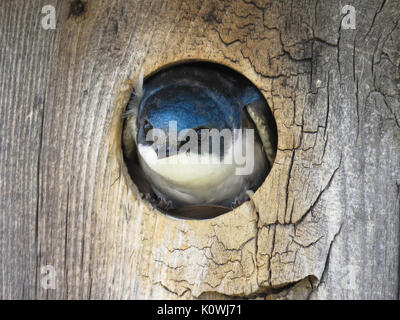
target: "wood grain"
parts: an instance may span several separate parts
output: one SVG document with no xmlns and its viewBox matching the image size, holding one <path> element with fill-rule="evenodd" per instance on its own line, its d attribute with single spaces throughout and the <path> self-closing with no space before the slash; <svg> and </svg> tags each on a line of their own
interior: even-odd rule
<svg viewBox="0 0 400 320">
<path fill-rule="evenodd" d="M 350 1 L 357 11 L 356 30 L 341 29 L 341 4 L 326 0 L 288 1 L 97 1 L 87 0 L 83 12 L 71 11 L 71 1 L 5 1 L 0 4 L 0 274 L 0 299 L 158 299 L 228 298 L 291 299 L 320 298 L 357 299 L 363 298 L 396 299 L 399 295 L 400 107 L 400 1 Z M 169 64 L 188 60 L 206 60 L 224 64 L 242 73 L 261 90 L 274 113 L 279 133 L 278 152 L 272 171 L 253 199 L 231 212 L 213 219 L 197 221 L 171 218 L 154 210 L 144 201 L 128 175 L 121 151 L 122 114 L 142 65 L 148 75 Z M 41 8 L 49 3 L 57 9 L 57 26 L 54 31 L 41 28 Z M 56 289 L 42 289 L 41 266 L 52 265 L 56 272 Z"/>
</svg>

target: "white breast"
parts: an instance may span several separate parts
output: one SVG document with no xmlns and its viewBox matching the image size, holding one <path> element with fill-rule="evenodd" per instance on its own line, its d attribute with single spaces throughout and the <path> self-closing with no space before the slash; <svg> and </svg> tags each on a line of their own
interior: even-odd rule
<svg viewBox="0 0 400 320">
<path fill-rule="evenodd" d="M 220 160 L 219 156 L 207 154 L 200 155 L 196 153 L 181 153 L 160 159 L 157 158 L 157 154 L 151 146 L 139 144 L 139 161 L 146 175 L 150 178 L 155 189 L 170 199 L 183 205 L 190 205 L 204 203 L 218 203 L 228 199 L 232 199 L 245 189 L 249 176 L 237 175 L 236 170 L 239 166 L 233 161 L 227 161 L 226 159 L 234 159 L 233 153 L 238 147 L 238 141 L 235 141 L 233 145 L 225 152 L 225 162 Z M 261 150 L 261 146 L 257 145 L 255 149 L 256 163 L 254 172 L 258 170 L 257 158 L 262 158 Z"/>
<path fill-rule="evenodd" d="M 207 154 L 200 155 L 196 153 L 181 153 L 160 159 L 157 158 L 157 154 L 151 146 L 147 146 L 139 145 L 139 152 L 140 156 L 150 169 L 175 185 L 184 187 L 188 189 L 192 189 L 201 188 L 217 184 L 224 179 L 234 174 L 236 166 L 234 163 L 226 164 L 220 161 L 219 157 Z"/>
</svg>

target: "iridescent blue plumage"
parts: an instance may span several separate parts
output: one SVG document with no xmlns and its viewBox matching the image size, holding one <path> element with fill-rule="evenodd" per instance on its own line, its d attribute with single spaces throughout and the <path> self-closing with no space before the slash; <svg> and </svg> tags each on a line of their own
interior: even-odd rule
<svg viewBox="0 0 400 320">
<path fill-rule="evenodd" d="M 247 197 L 246 190 L 255 189 L 261 184 L 269 170 L 269 164 L 263 151 L 261 142 L 256 132 L 254 143 L 255 147 L 254 151 L 255 163 L 254 170 L 248 176 L 235 176 L 228 174 L 227 167 L 220 164 L 223 175 L 218 168 L 202 168 L 210 177 L 198 175 L 199 183 L 190 181 L 190 176 L 176 177 L 175 168 L 161 169 L 148 163 L 147 153 L 139 151 L 149 147 L 150 143 L 145 139 L 149 129 L 160 129 L 167 134 L 171 121 L 176 121 L 178 133 L 184 129 L 216 129 L 220 131 L 224 129 L 256 129 L 254 123 L 246 110 L 246 106 L 266 103 L 260 93 L 248 80 L 223 67 L 219 67 L 213 64 L 193 63 L 180 65 L 163 70 L 151 76 L 146 79 L 138 108 L 137 119 L 128 119 L 128 127 L 130 121 L 135 121 L 135 125 L 129 126 L 138 132 L 131 132 L 137 142 L 139 164 L 157 197 L 164 203 L 168 203 L 167 208 L 179 208 L 190 205 L 222 205 L 228 207 L 233 207 Z M 126 138 L 124 142 L 126 149 L 130 142 Z M 199 173 L 194 170 L 193 175 Z"/>
<path fill-rule="evenodd" d="M 178 131 L 183 129 L 200 127 L 222 129 L 226 128 L 231 129 L 241 127 L 242 107 L 263 98 L 249 82 L 241 79 L 239 80 L 230 73 L 214 67 L 192 64 L 177 66 L 166 70 L 148 79 L 144 86 L 144 93 L 139 109 L 139 121 L 146 119 L 156 128 L 166 129 L 169 121 L 178 121 Z"/>
</svg>

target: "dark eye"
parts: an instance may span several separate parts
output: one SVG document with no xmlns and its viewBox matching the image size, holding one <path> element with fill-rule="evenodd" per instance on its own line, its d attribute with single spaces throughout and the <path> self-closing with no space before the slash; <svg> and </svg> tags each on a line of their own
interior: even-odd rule
<svg viewBox="0 0 400 320">
<path fill-rule="evenodd" d="M 188 142 L 190 141 L 190 136 L 186 136 L 185 140 L 181 141 L 178 141 L 178 149 Z"/>
<path fill-rule="evenodd" d="M 153 129 L 153 127 L 149 121 L 148 120 L 144 120 L 143 127 L 143 129 L 146 136 L 148 132 L 152 129 Z"/>
</svg>

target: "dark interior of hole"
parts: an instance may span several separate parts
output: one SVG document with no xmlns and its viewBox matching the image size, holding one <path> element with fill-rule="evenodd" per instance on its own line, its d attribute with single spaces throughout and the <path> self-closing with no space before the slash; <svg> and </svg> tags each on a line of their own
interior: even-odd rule
<svg viewBox="0 0 400 320">
<path fill-rule="evenodd" d="M 233 208 L 219 205 L 207 204 L 192 205 L 181 207 L 177 209 L 170 209 L 166 210 L 164 204 L 160 205 L 160 201 L 154 192 L 151 185 L 141 167 L 140 167 L 136 149 L 133 156 L 129 158 L 126 157 L 126 153 L 124 151 L 124 159 L 128 169 L 129 174 L 141 193 L 142 197 L 148 201 L 160 211 L 173 216 L 192 219 L 206 219 L 215 217 L 230 211 Z M 202 68 L 212 68 L 231 75 L 244 81 L 255 88 L 255 87 L 250 81 L 240 74 L 233 70 L 222 65 L 206 62 L 192 62 L 170 66 L 155 73 L 154 73 L 144 80 L 144 87 L 146 87 L 146 83 L 153 77 L 157 76 L 158 72 L 162 72 L 167 69 L 170 70 L 178 66 L 187 65 L 196 66 Z M 263 112 L 272 133 L 270 139 L 275 151 L 277 147 L 277 130 L 275 121 L 271 111 L 267 103 L 264 98 L 262 98 L 265 105 Z M 127 120 L 124 120 L 123 130 L 125 130 Z M 266 172 L 262 180 L 264 181 L 268 172 Z"/>
</svg>

